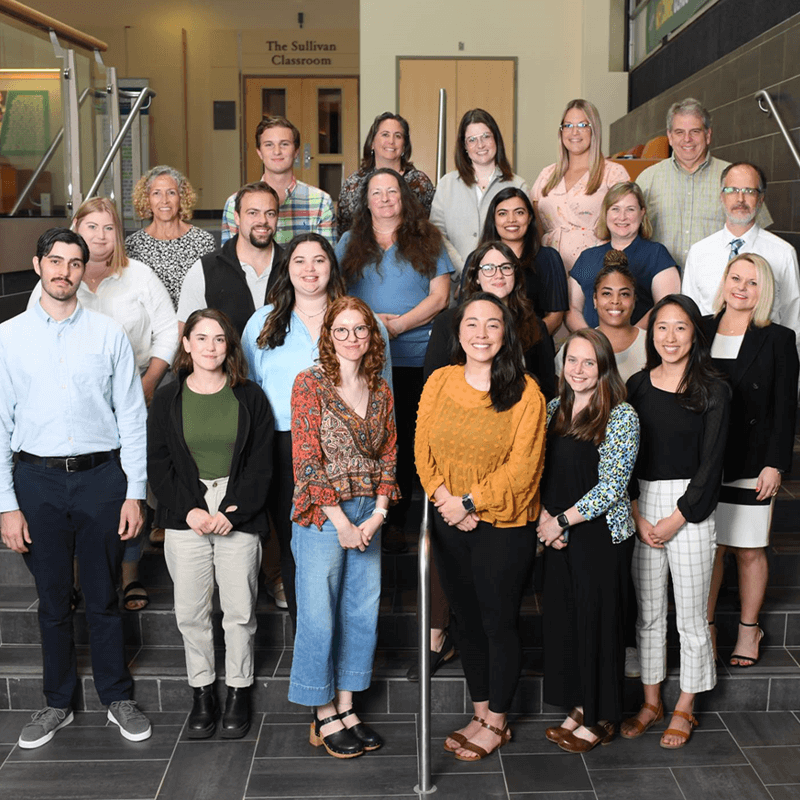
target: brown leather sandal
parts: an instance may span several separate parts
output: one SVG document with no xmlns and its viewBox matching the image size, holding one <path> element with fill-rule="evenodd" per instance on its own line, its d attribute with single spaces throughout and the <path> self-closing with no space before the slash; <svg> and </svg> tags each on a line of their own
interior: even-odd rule
<svg viewBox="0 0 800 800">
<path fill-rule="evenodd" d="M 616 728 L 614 724 L 608 721 L 600 721 L 598 724 L 587 728 L 590 733 L 596 737 L 594 741 L 589 741 L 576 736 L 572 731 L 558 742 L 559 747 L 566 752 L 575 753 L 586 753 L 598 745 L 607 745 L 611 743 L 615 737 L 616 732 Z"/>
<path fill-rule="evenodd" d="M 634 739 L 644 734 L 655 723 L 663 719 L 664 715 L 663 701 L 659 700 L 658 706 L 654 706 L 646 702 L 642 704 L 640 710 L 645 709 L 649 710 L 654 713 L 655 717 L 647 723 L 643 723 L 635 716 L 625 720 L 620 728 L 620 734 L 623 738 L 630 739 Z M 635 732 L 626 732 L 624 726 L 631 725 L 636 728 Z"/>
<path fill-rule="evenodd" d="M 691 714 L 675 709 L 672 715 L 681 717 L 690 723 L 690 729 L 688 732 L 672 728 L 668 728 L 662 735 L 660 742 L 660 746 L 665 749 L 680 749 L 687 743 L 695 727 L 699 726 L 698 720 Z M 666 745 L 663 738 L 669 735 L 677 736 L 683 739 L 682 743 L 675 745 Z"/>
<path fill-rule="evenodd" d="M 511 740 L 511 732 L 507 724 L 504 729 L 500 729 L 483 721 L 482 726 L 490 731 L 500 737 L 500 741 L 495 747 L 488 751 L 470 741 L 466 741 L 462 748 L 476 754 L 477 758 L 467 758 L 455 753 L 455 758 L 465 762 L 475 762 L 481 760 L 503 746 Z"/>
<path fill-rule="evenodd" d="M 453 753 L 460 747 L 464 747 L 468 742 L 467 738 L 462 733 L 455 731 L 450 734 L 448 738 L 452 739 L 458 743 L 458 747 L 452 748 L 447 746 L 447 740 L 445 740 L 444 747 L 444 751 Z M 473 716 L 471 721 L 475 721 L 483 725 L 485 720 L 474 715 Z"/>
<path fill-rule="evenodd" d="M 562 725 L 557 727 L 548 727 L 545 732 L 546 738 L 552 742 L 557 743 L 569 733 L 575 730 L 566 728 Z M 568 718 L 576 722 L 578 727 L 583 725 L 584 719 L 583 713 L 576 708 L 573 708 L 568 715 Z"/>
</svg>

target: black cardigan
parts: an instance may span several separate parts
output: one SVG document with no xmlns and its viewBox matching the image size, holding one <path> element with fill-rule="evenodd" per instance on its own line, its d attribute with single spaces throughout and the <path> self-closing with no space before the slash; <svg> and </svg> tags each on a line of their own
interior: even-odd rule
<svg viewBox="0 0 800 800">
<path fill-rule="evenodd" d="M 190 529 L 185 517 L 194 508 L 209 510 L 204 497 L 206 490 L 184 438 L 181 397 L 186 375 L 182 374 L 177 381 L 161 387 L 155 394 L 148 414 L 148 481 L 158 501 L 155 524 L 159 527 L 181 530 Z M 238 506 L 236 511 L 225 514 L 235 530 L 251 533 L 264 533 L 270 530 L 265 506 L 272 472 L 272 444 L 274 429 L 274 419 L 268 400 L 259 386 L 249 380 L 232 390 L 239 403 L 238 427 L 227 492 L 220 506 L 221 510 L 231 505 Z"/>
<path fill-rule="evenodd" d="M 757 477 L 766 465 L 787 472 L 791 469 L 797 406 L 798 362 L 794 333 L 784 326 L 773 323 L 761 328 L 750 326 L 745 334 L 739 353 L 733 364 L 725 360 L 715 360 L 715 365 L 729 374 L 732 390 L 730 426 L 724 458 L 724 480 L 728 482 L 740 479 Z M 703 329 L 710 344 L 717 333 L 720 317 L 707 316 L 703 320 Z"/>
</svg>

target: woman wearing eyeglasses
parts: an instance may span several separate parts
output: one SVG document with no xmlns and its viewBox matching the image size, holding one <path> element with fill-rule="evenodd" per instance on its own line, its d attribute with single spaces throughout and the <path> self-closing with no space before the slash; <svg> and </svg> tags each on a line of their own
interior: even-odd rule
<svg viewBox="0 0 800 800">
<path fill-rule="evenodd" d="M 502 135 L 494 118 L 485 110 L 479 108 L 467 111 L 460 121 L 454 152 L 456 170 L 445 175 L 438 183 L 432 205 L 430 219 L 440 230 L 459 256 L 457 267 L 459 273 L 465 260 L 478 243 L 490 203 L 496 194 L 503 189 L 512 186 L 528 191 L 528 186 L 522 178 L 513 173 L 506 154 Z"/>
<path fill-rule="evenodd" d="M 576 99 L 568 103 L 559 128 L 559 157 L 557 162 L 543 169 L 536 180 L 530 195 L 543 236 L 542 245 L 558 249 L 568 273 L 582 251 L 602 243 L 595 235 L 595 226 L 599 218 L 602 201 L 609 188 L 615 184 L 630 180 L 624 167 L 605 159 L 601 151 L 602 144 L 600 116 L 595 106 L 586 100 Z"/>
<path fill-rule="evenodd" d="M 292 544 L 296 567 L 297 626 L 289 689 L 289 701 L 316 708 L 310 734 L 310 744 L 323 747 L 335 758 L 351 758 L 382 747 L 382 737 L 362 722 L 353 710 L 353 693 L 369 688 L 376 645 L 381 581 L 380 531 L 391 503 L 399 498 L 395 472 L 397 436 L 394 421 L 392 392 L 381 374 L 385 356 L 385 345 L 376 318 L 364 301 L 345 295 L 331 302 L 324 315 L 319 340 L 319 363 L 299 373 L 292 389 L 292 450 L 295 481 Z"/>
</svg>

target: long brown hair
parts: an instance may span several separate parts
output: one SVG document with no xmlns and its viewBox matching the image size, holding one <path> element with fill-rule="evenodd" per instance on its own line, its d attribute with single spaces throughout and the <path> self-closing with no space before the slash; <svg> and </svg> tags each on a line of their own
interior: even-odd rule
<svg viewBox="0 0 800 800">
<path fill-rule="evenodd" d="M 374 264 L 379 272 L 384 252 L 375 239 L 371 212 L 368 205 L 369 186 L 374 177 L 384 174 L 392 175 L 399 185 L 401 204 L 401 221 L 396 233 L 396 242 L 399 255 L 411 265 L 415 271 L 429 279 L 436 276 L 437 262 L 442 249 L 443 239 L 441 232 L 428 219 L 422 206 L 403 178 L 395 171 L 389 168 L 381 168 L 372 172 L 364 182 L 359 205 L 350 234 L 346 251 L 342 259 L 342 271 L 348 286 L 360 280 L 367 265 Z"/>
<path fill-rule="evenodd" d="M 217 309 L 207 308 L 194 311 L 189 316 L 186 322 L 181 340 L 178 345 L 172 368 L 176 374 L 193 372 L 194 366 L 191 355 L 184 348 L 183 339 L 189 339 L 194 327 L 204 319 L 216 321 L 222 329 L 226 342 L 226 355 L 222 367 L 223 371 L 228 375 L 229 383 L 232 388 L 245 383 L 248 375 L 248 367 L 241 344 L 240 338 L 227 315 Z"/>
<path fill-rule="evenodd" d="M 586 195 L 592 195 L 600 188 L 605 168 L 605 159 L 602 153 L 602 130 L 599 112 L 591 102 L 581 99 L 574 99 L 567 104 L 561 119 L 562 124 L 567 113 L 574 108 L 584 112 L 591 126 L 591 141 L 589 151 L 589 173 L 586 189 Z M 554 172 L 541 191 L 544 197 L 556 187 L 564 176 L 569 166 L 569 153 L 564 146 L 562 138 L 562 132 L 559 125 L 558 133 L 559 153 Z"/>
<path fill-rule="evenodd" d="M 257 338 L 257 346 L 261 349 L 274 349 L 283 345 L 289 328 L 292 313 L 295 303 L 295 291 L 289 275 L 289 265 L 293 254 L 298 245 L 309 242 L 319 244 L 330 261 L 330 274 L 327 286 L 327 295 L 331 302 L 345 293 L 344 283 L 334 251 L 327 239 L 316 233 L 307 233 L 296 235 L 285 249 L 280 262 L 272 268 L 276 270 L 276 279 L 266 298 L 267 303 L 273 307 L 266 317 L 261 331 Z"/>
<path fill-rule="evenodd" d="M 385 343 L 374 314 L 366 303 L 360 299 L 349 295 L 345 295 L 334 300 L 328 307 L 324 317 L 319 340 L 319 363 L 326 375 L 334 385 L 340 385 L 340 363 L 336 353 L 332 331 L 333 324 L 337 316 L 345 310 L 359 311 L 370 330 L 369 345 L 361 361 L 358 372 L 365 379 L 370 390 L 376 390 L 385 361 Z"/>
<path fill-rule="evenodd" d="M 478 247 L 473 254 L 466 272 L 462 300 L 466 301 L 476 293 L 486 291 L 480 287 L 479 277 L 480 267 L 485 255 L 492 250 L 498 251 L 514 268 L 514 287 L 507 297 L 503 299 L 513 318 L 517 335 L 524 352 L 541 340 L 541 333 L 532 303 L 527 296 L 523 269 L 519 260 L 511 248 L 501 241 L 489 241 Z"/>
<path fill-rule="evenodd" d="M 613 349 L 609 341 L 603 333 L 595 329 L 586 328 L 575 331 L 568 336 L 564 345 L 565 370 L 570 342 L 579 337 L 589 342 L 594 349 L 598 372 L 598 382 L 588 406 L 573 418 L 574 392 L 567 382 L 563 370 L 559 380 L 559 395 L 560 403 L 553 420 L 552 429 L 554 433 L 599 445 L 604 441 L 608 421 L 614 407 L 625 400 L 627 395 L 626 387 L 619 374 Z"/>
<path fill-rule="evenodd" d="M 513 177 L 513 173 L 507 157 L 502 136 L 499 127 L 491 114 L 483 109 L 478 108 L 467 111 L 461 119 L 456 137 L 454 159 L 457 170 L 463 182 L 468 186 L 472 186 L 476 183 L 473 165 L 466 148 L 466 129 L 471 124 L 483 124 L 487 126 L 493 135 L 496 147 L 495 164 L 500 169 L 502 181 L 510 181 Z"/>
<path fill-rule="evenodd" d="M 407 120 L 398 114 L 387 111 L 376 116 L 365 138 L 361 163 L 359 169 L 363 173 L 368 173 L 375 169 L 375 158 L 373 148 L 373 142 L 378 133 L 381 123 L 387 120 L 393 120 L 399 123 L 403 131 L 404 139 L 404 148 L 401 154 L 400 161 L 401 170 L 414 169 L 414 164 L 410 161 L 412 149 L 409 126 Z"/>
</svg>

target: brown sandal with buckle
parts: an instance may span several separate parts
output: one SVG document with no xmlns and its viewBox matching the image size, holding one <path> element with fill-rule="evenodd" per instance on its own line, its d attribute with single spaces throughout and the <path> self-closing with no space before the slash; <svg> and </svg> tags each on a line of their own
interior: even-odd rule
<svg viewBox="0 0 800 800">
<path fill-rule="evenodd" d="M 646 702 L 642 704 L 640 710 L 646 709 L 652 712 L 656 716 L 647 723 L 643 723 L 635 716 L 625 720 L 620 728 L 620 734 L 623 738 L 630 739 L 634 739 L 644 734 L 655 723 L 663 719 L 664 715 L 663 701 L 659 700 L 658 706 L 654 706 Z M 635 728 L 635 732 L 626 732 L 625 725 L 630 725 Z"/>
<path fill-rule="evenodd" d="M 482 726 L 500 737 L 500 741 L 495 747 L 488 751 L 480 746 L 468 741 L 463 745 L 463 749 L 476 754 L 477 758 L 466 758 L 455 753 L 455 758 L 465 762 L 473 762 L 481 760 L 503 746 L 511 740 L 511 732 L 507 724 L 504 729 L 500 729 L 483 721 Z"/>
<path fill-rule="evenodd" d="M 557 743 L 563 739 L 568 733 L 572 733 L 574 729 L 570 729 L 566 728 L 562 725 L 557 727 L 548 727 L 545 732 L 546 738 L 552 742 Z M 568 715 L 568 719 L 571 719 L 577 723 L 577 727 L 583 725 L 584 719 L 583 713 L 575 708 L 573 708 Z"/>
<path fill-rule="evenodd" d="M 673 728 L 668 728 L 661 737 L 660 746 L 665 749 L 680 749 L 687 743 L 695 727 L 699 726 L 698 720 L 691 714 L 675 709 L 672 716 L 678 716 L 684 719 L 690 723 L 690 728 L 688 732 Z M 663 738 L 669 735 L 674 735 L 684 740 L 676 745 L 666 745 Z"/>
<path fill-rule="evenodd" d="M 451 748 L 447 746 L 447 742 L 445 739 L 444 747 L 444 751 L 453 753 L 460 747 L 464 747 L 468 742 L 467 738 L 462 733 L 455 731 L 450 734 L 448 738 L 452 739 L 458 743 L 458 747 Z M 471 721 L 479 722 L 482 726 L 485 722 L 485 720 L 474 715 Z"/>
<path fill-rule="evenodd" d="M 586 728 L 590 733 L 596 737 L 594 741 L 590 741 L 579 737 L 572 732 L 562 738 L 558 743 L 559 747 L 566 752 L 575 753 L 584 753 L 588 752 L 598 745 L 607 745 L 611 743 L 615 737 L 616 732 L 616 728 L 614 724 L 608 721 L 600 721 L 596 725 Z"/>
</svg>

